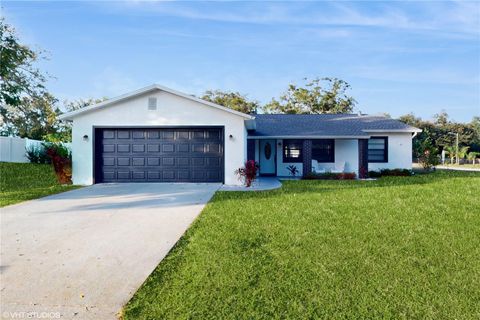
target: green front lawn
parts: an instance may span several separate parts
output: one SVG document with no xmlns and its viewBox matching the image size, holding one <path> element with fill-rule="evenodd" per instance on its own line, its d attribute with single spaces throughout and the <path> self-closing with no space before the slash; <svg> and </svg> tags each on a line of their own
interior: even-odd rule
<svg viewBox="0 0 480 320">
<path fill-rule="evenodd" d="M 77 188 L 79 186 L 63 186 L 58 184 L 52 165 L 41 164 L 21 163 L 10 163 L 0 162 L 0 207 L 16 203 L 23 201 L 37 198 Z"/>
<path fill-rule="evenodd" d="M 124 308 L 124 319 L 401 319 L 479 319 L 480 313 L 480 174 L 473 172 L 444 172 L 408 177 L 388 177 L 375 181 L 286 181 L 280 190 L 251 193 L 218 192 L 195 223 Z"/>
</svg>

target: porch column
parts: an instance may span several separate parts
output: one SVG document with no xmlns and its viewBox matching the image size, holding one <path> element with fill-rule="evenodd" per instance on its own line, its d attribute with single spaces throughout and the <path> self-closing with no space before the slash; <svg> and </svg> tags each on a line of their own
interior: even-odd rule
<svg viewBox="0 0 480 320">
<path fill-rule="evenodd" d="M 312 140 L 306 139 L 304 140 L 303 141 L 303 177 L 304 177 L 312 171 Z"/>
<path fill-rule="evenodd" d="M 368 139 L 358 139 L 358 171 L 358 175 L 360 179 L 364 179 L 368 177 Z"/>
<path fill-rule="evenodd" d="M 255 160 L 255 140 L 253 139 L 247 139 L 247 160 Z"/>
</svg>

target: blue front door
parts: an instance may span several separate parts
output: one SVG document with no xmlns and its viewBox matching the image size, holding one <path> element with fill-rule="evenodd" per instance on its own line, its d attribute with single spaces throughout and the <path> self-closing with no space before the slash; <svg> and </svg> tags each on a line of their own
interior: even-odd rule
<svg viewBox="0 0 480 320">
<path fill-rule="evenodd" d="M 275 140 L 265 140 L 261 139 L 259 144 L 259 148 L 260 170 L 260 175 L 275 175 L 276 171 L 276 160 L 275 162 L 276 155 L 276 151 Z"/>
</svg>

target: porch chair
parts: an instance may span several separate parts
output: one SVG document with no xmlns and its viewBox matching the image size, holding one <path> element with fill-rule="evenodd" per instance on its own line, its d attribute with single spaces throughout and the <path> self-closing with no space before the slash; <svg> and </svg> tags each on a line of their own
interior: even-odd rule
<svg viewBox="0 0 480 320">
<path fill-rule="evenodd" d="M 335 168 L 330 171 L 333 173 L 343 173 L 345 171 L 346 163 L 345 161 L 339 163 L 339 166 L 335 166 Z"/>
<path fill-rule="evenodd" d="M 324 173 L 327 171 L 323 168 L 320 168 L 318 164 L 318 161 L 316 160 L 312 160 L 312 172 L 315 173 Z"/>
</svg>

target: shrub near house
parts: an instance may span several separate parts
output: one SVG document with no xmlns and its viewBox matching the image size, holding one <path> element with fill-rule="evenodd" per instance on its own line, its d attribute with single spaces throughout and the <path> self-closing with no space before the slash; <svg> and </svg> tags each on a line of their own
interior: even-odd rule
<svg viewBox="0 0 480 320">
<path fill-rule="evenodd" d="M 315 173 L 314 172 L 307 174 L 304 178 L 304 179 L 309 180 L 353 180 L 356 178 L 356 174 L 352 172 L 340 173 L 333 173 L 329 172 L 325 173 Z"/>
<path fill-rule="evenodd" d="M 62 143 L 56 143 L 46 142 L 39 146 L 32 146 L 26 150 L 26 155 L 31 163 L 42 164 L 48 164 L 52 163 L 59 183 L 62 184 L 71 184 L 72 169 L 71 152 L 69 148 Z"/>
</svg>

